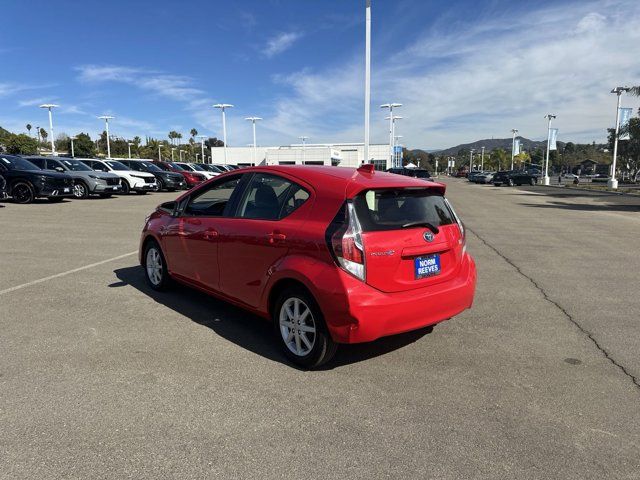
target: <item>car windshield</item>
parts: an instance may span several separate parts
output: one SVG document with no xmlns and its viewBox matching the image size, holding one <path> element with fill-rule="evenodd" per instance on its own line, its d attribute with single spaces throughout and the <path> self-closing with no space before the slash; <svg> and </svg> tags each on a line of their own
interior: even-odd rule
<svg viewBox="0 0 640 480">
<path fill-rule="evenodd" d="M 173 162 L 168 162 L 169 165 L 175 169 L 181 171 L 185 171 L 185 168 L 184 168 L 177 164 Z"/>
<path fill-rule="evenodd" d="M 183 163 L 179 163 L 181 164 L 177 164 L 178 166 L 184 170 L 189 171 L 194 171 L 195 169 L 190 165 Z"/>
<path fill-rule="evenodd" d="M 28 161 L 18 157 L 0 157 L 0 160 L 11 169 L 20 170 L 40 170 L 40 168 Z"/>
<path fill-rule="evenodd" d="M 110 166 L 113 170 L 130 170 L 128 167 L 120 162 L 116 161 L 105 161 L 106 164 Z"/>
<path fill-rule="evenodd" d="M 209 171 L 216 173 L 223 173 L 223 170 L 218 167 L 214 165 L 209 165 L 209 164 L 205 166 Z"/>
<path fill-rule="evenodd" d="M 151 162 L 139 162 L 143 169 L 150 172 L 156 172 L 161 171 L 163 170 L 156 165 Z"/>
<path fill-rule="evenodd" d="M 196 164 L 189 165 L 192 167 L 192 168 L 198 171 L 207 171 L 206 169 L 201 166 Z"/>
<path fill-rule="evenodd" d="M 394 230 L 409 226 L 413 224 L 419 225 L 428 223 L 435 227 L 453 224 L 455 219 L 443 196 L 434 193 L 428 189 L 408 189 L 381 189 L 369 190 L 356 196 L 353 203 L 364 231 Z"/>
<path fill-rule="evenodd" d="M 92 169 L 82 162 L 78 160 L 60 160 L 62 164 L 64 164 L 66 168 L 72 171 L 92 171 Z"/>
</svg>

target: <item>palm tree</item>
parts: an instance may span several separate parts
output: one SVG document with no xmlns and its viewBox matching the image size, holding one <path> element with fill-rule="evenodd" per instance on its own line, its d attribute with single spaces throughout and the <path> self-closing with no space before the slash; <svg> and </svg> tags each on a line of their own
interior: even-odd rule
<svg viewBox="0 0 640 480">
<path fill-rule="evenodd" d="M 48 134 L 47 132 L 44 128 L 40 128 L 40 135 L 42 139 L 43 143 L 44 141 L 45 143 L 48 136 Z"/>
<path fill-rule="evenodd" d="M 630 88 L 629 94 L 635 96 L 640 96 L 640 86 L 635 86 Z"/>
<path fill-rule="evenodd" d="M 182 134 L 180 133 L 176 133 L 176 137 L 178 140 L 178 145 L 180 145 L 180 141 L 182 138 Z"/>
<path fill-rule="evenodd" d="M 192 138 L 196 136 L 198 133 L 198 131 L 194 128 L 193 127 L 190 131 L 190 134 Z"/>
<path fill-rule="evenodd" d="M 26 128 L 28 131 L 30 137 L 30 131 L 31 133 L 32 126 L 31 124 L 27 124 L 26 127 Z"/>
</svg>

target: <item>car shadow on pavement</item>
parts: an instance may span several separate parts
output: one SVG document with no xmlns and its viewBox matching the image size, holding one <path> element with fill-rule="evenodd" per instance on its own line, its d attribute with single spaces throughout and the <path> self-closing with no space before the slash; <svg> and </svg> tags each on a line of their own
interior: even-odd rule
<svg viewBox="0 0 640 480">
<path fill-rule="evenodd" d="M 296 368 L 281 352 L 274 336 L 271 323 L 262 318 L 194 289 L 178 284 L 171 291 L 158 292 L 150 288 L 145 281 L 144 272 L 139 265 L 115 270 L 114 272 L 119 281 L 108 285 L 113 288 L 131 286 L 163 305 L 199 324 L 205 326 L 227 340 L 239 346 L 271 360 Z M 384 338 L 366 344 L 341 345 L 334 359 L 319 369 L 330 370 L 337 367 L 352 364 L 385 354 L 404 347 L 418 340 L 429 333 L 432 329 L 427 328 Z"/>
</svg>

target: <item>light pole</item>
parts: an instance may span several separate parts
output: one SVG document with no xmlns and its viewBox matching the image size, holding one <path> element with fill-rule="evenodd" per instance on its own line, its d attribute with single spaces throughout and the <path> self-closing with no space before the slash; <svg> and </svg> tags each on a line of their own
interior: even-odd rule
<svg viewBox="0 0 640 480">
<path fill-rule="evenodd" d="M 158 145 L 158 160 L 161 161 L 162 161 L 161 152 L 161 145 Z"/>
<path fill-rule="evenodd" d="M 176 149 L 177 148 L 173 147 L 171 149 L 171 159 L 173 163 L 174 160 L 174 152 Z"/>
<path fill-rule="evenodd" d="M 302 141 L 303 149 L 303 164 L 305 164 L 306 158 L 306 140 L 310 138 L 307 136 L 299 136 L 301 137 L 297 137 Z"/>
<path fill-rule="evenodd" d="M 71 154 L 72 158 L 75 158 L 74 147 L 74 139 L 76 139 L 76 137 L 70 137 L 71 149 Z"/>
<path fill-rule="evenodd" d="M 618 145 L 619 125 L 620 117 L 621 97 L 622 93 L 627 92 L 631 89 L 628 87 L 617 87 L 613 89 L 612 88 L 611 93 L 615 93 L 617 95 L 617 99 L 616 122 L 614 140 L 614 147 L 612 164 L 611 169 L 611 177 L 608 181 L 608 187 L 612 189 L 617 189 L 618 185 L 616 177 L 616 171 L 617 149 Z"/>
<path fill-rule="evenodd" d="M 369 163 L 370 122 L 370 88 L 371 66 L 371 0 L 366 0 L 365 29 L 365 109 L 364 142 L 363 163 Z"/>
<path fill-rule="evenodd" d="M 50 130 L 50 139 L 51 145 L 52 155 L 56 155 L 54 139 L 54 134 L 52 118 L 52 108 L 55 108 L 59 106 L 55 104 L 43 104 L 39 106 L 41 107 L 39 108 L 46 108 L 48 111 Z"/>
<path fill-rule="evenodd" d="M 544 176 L 543 181 L 543 185 L 550 185 L 550 180 L 548 174 L 548 169 L 550 153 L 550 147 L 551 125 L 551 120 L 557 118 L 557 116 L 553 114 L 548 114 L 544 117 L 548 119 L 548 132 L 547 145 L 545 161 Z"/>
<path fill-rule="evenodd" d="M 223 138 L 224 147 L 224 164 L 227 165 L 227 147 L 226 124 L 226 120 L 225 109 L 235 107 L 231 104 L 221 104 L 216 104 L 212 107 L 221 109 L 222 113 Z"/>
<path fill-rule="evenodd" d="M 131 146 L 135 144 L 129 142 L 127 143 L 128 147 L 128 158 L 131 159 Z"/>
<path fill-rule="evenodd" d="M 204 150 L 204 141 L 207 136 L 205 135 L 200 135 L 197 137 L 201 139 L 201 156 L 203 163 L 206 163 L 205 155 Z"/>
<path fill-rule="evenodd" d="M 196 163 L 198 163 L 198 159 L 200 155 L 201 154 L 196 153 L 195 156 Z"/>
<path fill-rule="evenodd" d="M 180 149 L 179 152 L 179 159 L 182 163 L 183 160 L 182 155 L 184 151 L 185 150 Z"/>
<path fill-rule="evenodd" d="M 244 119 L 252 122 L 253 136 L 253 163 L 255 166 L 256 162 L 257 154 L 256 131 L 256 121 L 258 121 L 262 120 L 262 118 L 253 116 L 254 117 L 248 117 Z"/>
<path fill-rule="evenodd" d="M 105 115 L 97 117 L 105 120 L 106 137 L 107 143 L 107 158 L 111 158 L 110 150 L 110 146 L 109 125 L 109 120 L 114 118 L 113 116 Z"/>
<path fill-rule="evenodd" d="M 399 141 L 398 140 L 404 136 L 400 135 L 394 135 L 394 151 L 395 159 L 396 163 L 400 163 L 401 165 L 401 155 L 395 153 L 395 147 L 400 145 Z M 394 129 L 394 134 L 395 132 L 395 127 Z M 398 117 L 396 118 L 400 118 L 402 117 Z"/>
<path fill-rule="evenodd" d="M 481 148 L 481 171 L 484 171 L 484 156 L 485 148 L 483 145 Z"/>
<path fill-rule="evenodd" d="M 398 108 L 403 105 L 399 103 L 388 103 L 386 104 L 380 105 L 380 108 L 388 108 L 390 112 L 389 117 L 386 117 L 390 120 L 389 127 L 389 143 L 390 151 L 389 156 L 392 168 L 394 166 L 393 159 L 394 161 L 393 154 L 393 123 L 394 119 L 393 112 L 393 108 Z"/>
<path fill-rule="evenodd" d="M 515 143 L 516 133 L 517 135 L 518 131 L 517 129 L 512 129 L 513 138 L 512 143 L 511 165 L 511 170 L 513 170 L 514 166 L 514 159 Z"/>
<path fill-rule="evenodd" d="M 473 170 L 473 154 L 475 151 L 475 149 L 470 149 L 470 162 L 469 166 L 470 170 Z"/>
<path fill-rule="evenodd" d="M 403 116 L 393 115 L 388 116 L 390 117 L 386 117 L 384 118 L 390 120 L 391 126 L 391 133 L 392 139 L 395 139 L 395 130 L 396 132 L 395 121 L 398 120 L 403 119 Z M 395 150 L 395 141 L 392 141 L 392 146 L 391 150 L 392 154 L 392 167 L 399 167 L 397 164 L 396 159 L 397 161 Z"/>
</svg>

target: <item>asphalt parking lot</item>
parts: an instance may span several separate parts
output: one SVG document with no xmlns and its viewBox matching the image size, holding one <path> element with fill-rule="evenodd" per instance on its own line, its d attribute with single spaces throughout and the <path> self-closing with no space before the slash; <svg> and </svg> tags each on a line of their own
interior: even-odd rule
<svg viewBox="0 0 640 480">
<path fill-rule="evenodd" d="M 468 228 L 468 247 L 477 260 L 479 283 L 474 309 L 436 327 L 432 333 L 417 332 L 342 349 L 324 371 L 306 372 L 290 366 L 277 350 L 267 323 L 231 306 L 184 287 L 161 295 L 147 288 L 135 253 L 143 220 L 154 206 L 175 196 L 170 193 L 28 205 L 0 204 L 0 386 L 0 478 L 421 478 L 552 478 L 571 479 L 640 478 L 640 298 L 638 294 L 640 198 L 539 187 L 499 188 L 450 179 L 447 193 Z"/>
</svg>

